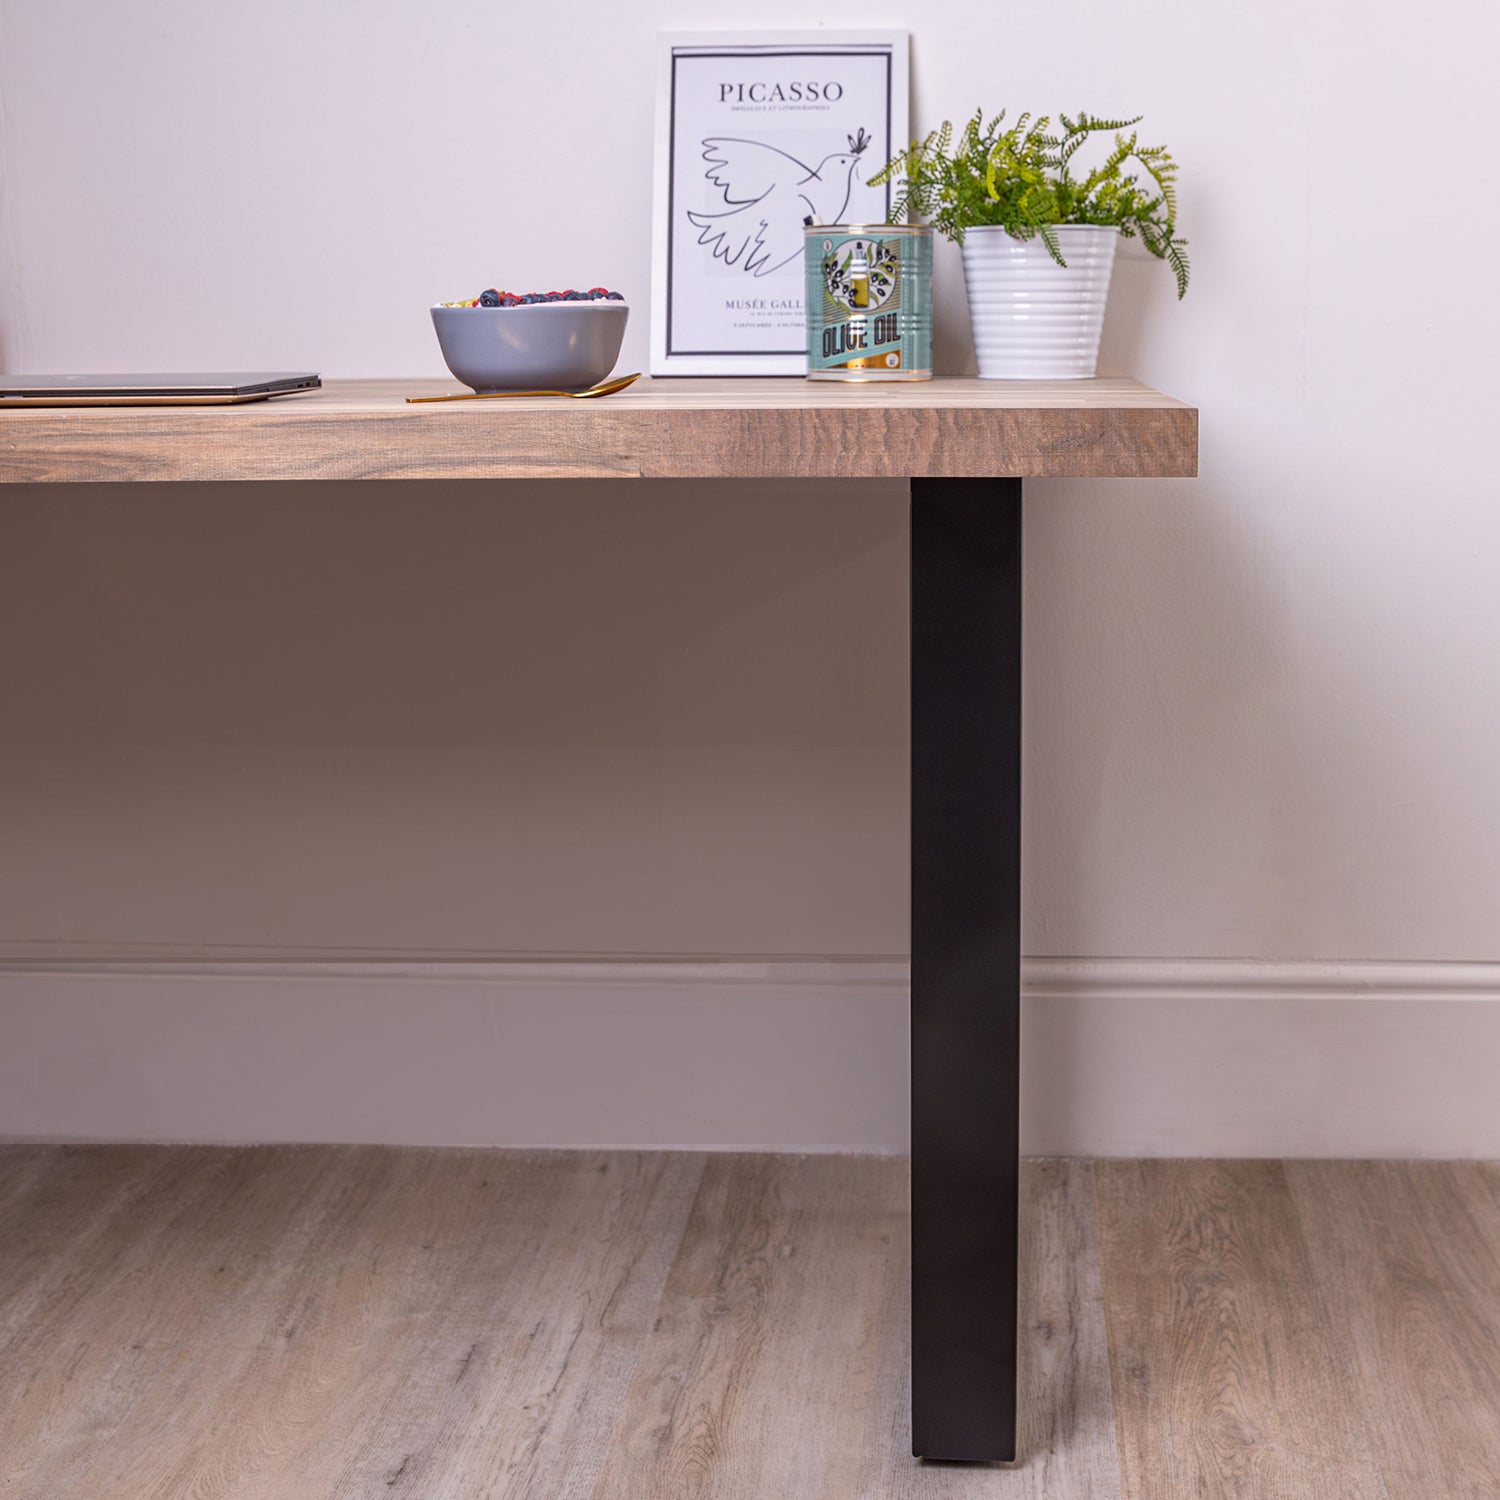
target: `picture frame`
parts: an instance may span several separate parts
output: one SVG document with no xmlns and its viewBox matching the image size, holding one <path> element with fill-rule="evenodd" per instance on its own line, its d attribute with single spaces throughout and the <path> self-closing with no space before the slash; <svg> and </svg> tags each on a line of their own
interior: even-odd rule
<svg viewBox="0 0 1500 1500">
<path fill-rule="evenodd" d="M 903 30 L 866 31 L 661 33 L 658 38 L 650 370 L 653 375 L 805 374 L 804 222 L 886 222 L 900 182 L 872 189 L 866 184 L 909 139 L 909 34 Z"/>
</svg>

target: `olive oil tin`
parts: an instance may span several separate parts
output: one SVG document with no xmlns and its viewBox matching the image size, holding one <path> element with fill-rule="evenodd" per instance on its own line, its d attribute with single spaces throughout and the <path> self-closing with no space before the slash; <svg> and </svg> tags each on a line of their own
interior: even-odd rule
<svg viewBox="0 0 1500 1500">
<path fill-rule="evenodd" d="M 918 226 L 848 224 L 805 227 L 805 241 L 809 380 L 897 381 L 924 380 L 932 378 L 932 229 Z"/>
</svg>

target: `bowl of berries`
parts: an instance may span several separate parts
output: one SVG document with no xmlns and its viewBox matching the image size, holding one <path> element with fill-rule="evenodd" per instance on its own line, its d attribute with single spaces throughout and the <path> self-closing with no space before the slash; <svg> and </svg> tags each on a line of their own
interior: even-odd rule
<svg viewBox="0 0 1500 1500">
<path fill-rule="evenodd" d="M 455 377 L 481 394 L 532 389 L 583 390 L 603 381 L 611 372 L 618 357 L 629 313 L 621 293 L 598 286 L 592 290 L 519 294 L 490 288 L 471 300 L 438 304 L 430 309 L 443 358 Z"/>
</svg>

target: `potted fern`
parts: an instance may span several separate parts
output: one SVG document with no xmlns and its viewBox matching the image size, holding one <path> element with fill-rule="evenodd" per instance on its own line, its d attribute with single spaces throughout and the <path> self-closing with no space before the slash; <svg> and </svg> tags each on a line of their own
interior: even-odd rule
<svg viewBox="0 0 1500 1500">
<path fill-rule="evenodd" d="M 918 215 L 961 247 L 979 370 L 983 378 L 1086 378 L 1094 375 L 1115 250 L 1120 237 L 1136 237 L 1174 272 L 1179 299 L 1187 289 L 1189 269 L 1184 240 L 1177 235 L 1175 163 L 1166 148 L 1140 145 L 1134 127 L 1140 121 L 1059 115 L 1055 131 L 1049 116 L 1022 115 L 1007 129 L 1004 110 L 986 123 L 981 110 L 966 124 L 954 148 L 950 121 L 893 158 L 870 185 L 904 179 L 891 215 L 896 223 Z M 1074 156 L 1092 137 L 1113 132 L 1114 144 L 1100 164 L 1075 176 Z"/>
</svg>

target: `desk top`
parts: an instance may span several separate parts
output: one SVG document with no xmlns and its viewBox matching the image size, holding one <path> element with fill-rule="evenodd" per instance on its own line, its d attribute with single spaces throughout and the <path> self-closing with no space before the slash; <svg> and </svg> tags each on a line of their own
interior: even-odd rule
<svg viewBox="0 0 1500 1500">
<path fill-rule="evenodd" d="M 1189 477 L 1197 472 L 1197 410 L 1128 378 L 1033 382 L 946 378 L 907 383 L 824 383 L 795 378 L 644 379 L 622 393 L 598 399 L 526 398 L 409 406 L 404 397 L 460 390 L 454 383 L 427 379 L 330 381 L 322 391 L 239 406 L 41 408 L 0 411 L 0 482 L 503 478 L 970 477 Z"/>
</svg>

